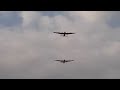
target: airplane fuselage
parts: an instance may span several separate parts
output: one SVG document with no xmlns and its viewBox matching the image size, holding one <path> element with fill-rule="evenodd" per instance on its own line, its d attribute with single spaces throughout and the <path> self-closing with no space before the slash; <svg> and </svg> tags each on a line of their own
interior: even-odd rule
<svg viewBox="0 0 120 90">
<path fill-rule="evenodd" d="M 62 33 L 64 37 L 68 34 L 65 32 L 63 33 Z"/>
<path fill-rule="evenodd" d="M 67 62 L 65 61 L 64 59 L 63 63 Z"/>
<path fill-rule="evenodd" d="M 63 36 L 66 36 L 66 32 L 65 31 Z"/>
<path fill-rule="evenodd" d="M 66 63 L 66 60 L 63 60 L 62 63 Z"/>
</svg>

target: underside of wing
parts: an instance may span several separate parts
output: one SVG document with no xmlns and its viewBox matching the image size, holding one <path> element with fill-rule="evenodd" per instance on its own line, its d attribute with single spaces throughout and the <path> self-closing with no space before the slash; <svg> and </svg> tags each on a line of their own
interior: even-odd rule
<svg viewBox="0 0 120 90">
<path fill-rule="evenodd" d="M 61 60 L 54 60 L 57 61 L 63 61 Z"/>
<path fill-rule="evenodd" d="M 68 34 L 76 34 L 74 33 L 65 33 Z"/>
<path fill-rule="evenodd" d="M 60 32 L 54 32 L 52 33 L 60 34 Z"/>
<path fill-rule="evenodd" d="M 63 33 L 58 33 L 61 34 L 65 34 Z"/>
<path fill-rule="evenodd" d="M 66 62 L 70 62 L 75 60 L 69 60 Z"/>
</svg>

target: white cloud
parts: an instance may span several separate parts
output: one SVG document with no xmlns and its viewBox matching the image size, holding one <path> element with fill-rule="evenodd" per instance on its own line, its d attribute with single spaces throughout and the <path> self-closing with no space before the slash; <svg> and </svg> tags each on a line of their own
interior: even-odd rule
<svg viewBox="0 0 120 90">
<path fill-rule="evenodd" d="M 23 27 L 31 28 L 31 27 L 36 25 L 38 22 L 40 18 L 40 12 L 27 11 L 23 11 L 20 13 L 22 18 L 23 18 L 23 25 L 22 23 Z"/>
<path fill-rule="evenodd" d="M 102 19 L 103 19 L 103 18 L 105 15 L 106 14 L 102 11 L 72 11 L 67 13 L 71 13 L 69 14 L 75 18 L 79 18 L 80 16 L 81 20 L 85 20 L 86 22 L 90 22 L 90 23 L 98 21 Z"/>
</svg>

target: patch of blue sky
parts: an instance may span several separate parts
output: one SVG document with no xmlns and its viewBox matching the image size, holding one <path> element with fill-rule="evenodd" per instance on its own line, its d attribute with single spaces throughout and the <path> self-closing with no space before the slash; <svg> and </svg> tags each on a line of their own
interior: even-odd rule
<svg viewBox="0 0 120 90">
<path fill-rule="evenodd" d="M 22 18 L 19 14 L 18 12 L 10 12 L 12 13 L 8 13 L 0 14 L 0 27 L 8 27 L 17 26 L 22 24 Z"/>
<path fill-rule="evenodd" d="M 114 14 L 108 19 L 110 20 L 107 20 L 107 25 L 108 23 L 110 27 L 115 28 L 120 28 L 120 12 L 118 11 L 116 12 L 112 13 Z"/>
</svg>

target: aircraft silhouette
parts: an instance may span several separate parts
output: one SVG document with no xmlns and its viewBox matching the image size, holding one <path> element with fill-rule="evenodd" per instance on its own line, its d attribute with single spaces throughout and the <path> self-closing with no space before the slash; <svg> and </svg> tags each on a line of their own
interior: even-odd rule
<svg viewBox="0 0 120 90">
<path fill-rule="evenodd" d="M 58 61 L 65 64 L 65 63 L 70 62 L 75 60 L 56 60 L 54 61 Z"/>
<path fill-rule="evenodd" d="M 63 35 L 63 37 L 67 36 L 65 35 L 74 34 L 76 33 L 72 33 L 62 32 L 52 32 L 54 33 Z"/>
</svg>

